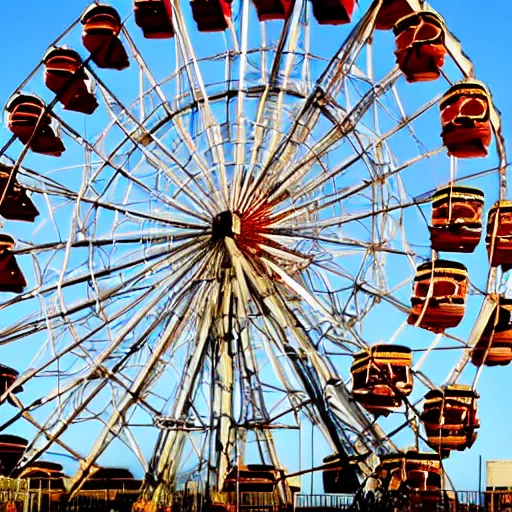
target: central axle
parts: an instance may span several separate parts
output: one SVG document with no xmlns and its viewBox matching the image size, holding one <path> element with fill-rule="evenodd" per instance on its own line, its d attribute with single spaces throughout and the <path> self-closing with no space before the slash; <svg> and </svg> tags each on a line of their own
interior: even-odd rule
<svg viewBox="0 0 512 512">
<path fill-rule="evenodd" d="M 236 235 L 240 235 L 241 231 L 241 223 L 240 218 L 237 214 L 230 211 L 224 211 L 219 214 L 213 219 L 212 226 L 212 240 L 217 241 L 227 237 L 233 238 Z"/>
</svg>

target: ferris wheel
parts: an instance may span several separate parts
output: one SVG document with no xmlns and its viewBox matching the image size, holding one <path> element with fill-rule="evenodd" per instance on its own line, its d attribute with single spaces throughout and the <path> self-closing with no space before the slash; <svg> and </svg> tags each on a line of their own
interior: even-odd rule
<svg viewBox="0 0 512 512">
<path fill-rule="evenodd" d="M 135 0 L 92 4 L 41 55 L 41 60 L 4 107 L 10 138 L 1 151 L 0 195 L 1 387 L 0 456 L 3 475 L 69 478 L 65 489 L 76 494 L 96 479 L 141 480 L 144 500 L 160 500 L 191 483 L 214 498 L 236 490 L 241 474 L 273 479 L 280 502 L 289 503 L 298 488 L 293 477 L 322 472 L 325 492 L 352 492 L 380 468 L 400 469 L 410 487 L 427 489 L 447 487 L 441 462 L 453 452 L 469 449 L 478 435 L 477 384 L 484 367 L 512 362 L 511 299 L 506 297 L 506 273 L 512 266 L 512 203 L 506 201 L 506 159 L 499 115 L 487 87 L 476 79 L 473 65 L 438 13 L 420 0 L 331 1 L 247 0 Z"/>
</svg>

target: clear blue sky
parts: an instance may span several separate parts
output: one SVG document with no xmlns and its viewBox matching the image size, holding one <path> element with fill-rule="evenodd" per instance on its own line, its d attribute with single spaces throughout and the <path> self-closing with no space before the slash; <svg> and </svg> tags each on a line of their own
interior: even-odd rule
<svg viewBox="0 0 512 512">
<path fill-rule="evenodd" d="M 505 137 L 512 141 L 512 73 L 510 64 L 512 57 L 512 32 L 509 27 L 512 16 L 512 4 L 510 0 L 494 0 L 490 2 L 479 0 L 432 0 L 433 6 L 441 12 L 450 28 L 463 43 L 464 49 L 474 62 L 478 78 L 488 84 L 493 93 L 496 105 L 502 113 Z M 48 2 L 30 0 L 23 2 L 5 2 L 2 6 L 1 39 L 0 54 L 2 65 L 0 84 L 0 105 L 4 104 L 12 92 L 39 61 L 49 43 L 79 15 L 85 6 L 90 3 L 86 0 L 52 0 Z M 479 454 L 488 459 L 512 458 L 512 444 L 510 429 L 512 422 L 512 410 L 509 406 L 512 371 L 511 367 L 504 369 L 486 371 L 480 383 L 481 393 L 487 395 L 482 401 L 480 414 L 482 426 L 478 440 L 470 454 L 457 455 L 448 463 L 448 467 L 458 487 L 472 489 L 477 487 L 477 462 Z M 0 135 L 2 143 L 8 138 L 9 134 L 4 129 Z M 361 8 L 366 8 L 370 0 L 360 0 Z M 131 0 L 117 1 L 116 5 L 131 4 Z M 512 148 L 509 144 L 507 148 L 510 154 Z"/>
</svg>

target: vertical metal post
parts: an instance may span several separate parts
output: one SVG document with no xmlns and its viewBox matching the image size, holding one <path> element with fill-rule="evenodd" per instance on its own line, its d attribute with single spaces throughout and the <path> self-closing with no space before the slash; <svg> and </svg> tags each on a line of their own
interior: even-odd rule
<svg viewBox="0 0 512 512">
<path fill-rule="evenodd" d="M 311 467 L 314 467 L 314 424 L 312 421 L 311 426 Z M 311 472 L 311 477 L 310 494 L 313 495 L 314 485 L 314 472 Z"/>
<path fill-rule="evenodd" d="M 482 497 L 482 455 L 479 455 L 479 459 L 478 476 L 478 482 L 479 500 L 479 505 L 482 506 L 481 500 L 482 501 L 481 495 Z"/>
</svg>

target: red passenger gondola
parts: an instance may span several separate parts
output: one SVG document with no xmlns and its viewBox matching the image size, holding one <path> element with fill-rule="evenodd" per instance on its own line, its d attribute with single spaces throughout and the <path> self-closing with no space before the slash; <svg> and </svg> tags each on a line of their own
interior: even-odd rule
<svg viewBox="0 0 512 512">
<path fill-rule="evenodd" d="M 341 457 L 337 454 L 327 456 L 323 460 L 323 468 L 322 475 L 324 492 L 327 494 L 348 494 L 356 492 L 360 488 L 360 484 L 357 471 L 352 464 L 348 462 L 347 456 Z"/>
<path fill-rule="evenodd" d="M 129 470 L 121 468 L 99 468 L 85 481 L 82 487 L 82 491 L 109 490 L 119 490 L 136 491 L 140 489 L 142 482 L 139 480 L 134 479 L 133 475 Z"/>
<path fill-rule="evenodd" d="M 439 454 L 410 451 L 404 453 L 391 454 L 381 457 L 381 463 L 376 471 L 386 490 L 395 491 L 401 489 L 405 486 L 408 490 L 409 500 L 409 507 L 410 511 L 437 512 L 447 498 L 441 490 L 443 486 L 442 478 L 443 472 Z"/>
<path fill-rule="evenodd" d="M 14 247 L 15 243 L 14 239 L 8 235 L 0 234 L 0 292 L 4 292 L 21 293 L 26 285 L 25 279 L 16 261 L 15 255 L 11 251 L 12 247 Z"/>
<path fill-rule="evenodd" d="M 444 455 L 451 450 L 457 450 L 461 451 L 471 447 L 476 439 L 477 435 L 476 430 L 479 426 L 477 415 L 477 400 L 479 396 L 470 386 L 460 385 L 452 385 L 444 388 L 432 390 L 425 396 L 425 401 L 421 419 L 425 427 L 429 445 L 439 453 Z"/>
<path fill-rule="evenodd" d="M 284 484 L 286 504 L 281 502 L 283 506 L 282 510 L 288 509 L 293 502 L 293 497 L 294 493 L 299 492 L 300 488 L 294 485 L 288 480 L 284 469 L 270 465 L 262 464 L 249 464 L 247 465 L 237 465 L 230 468 L 225 479 L 220 493 L 216 493 L 212 500 L 211 509 L 218 512 L 234 512 L 238 509 L 239 503 L 236 497 L 240 493 L 249 496 L 273 496 L 277 489 L 279 483 Z"/>
<path fill-rule="evenodd" d="M 444 64 L 444 58 L 446 53 L 445 42 L 445 31 L 444 22 L 435 13 L 426 11 L 419 11 L 400 19 L 393 29 L 396 40 L 396 51 L 397 63 L 400 69 L 404 74 L 408 82 L 432 81 L 439 78 L 441 69 Z"/>
<path fill-rule="evenodd" d="M 15 382 L 19 375 L 18 371 L 10 367 L 0 364 L 0 396 L 4 394 Z M 18 393 L 24 390 L 21 386 L 17 386 L 10 392 Z"/>
<path fill-rule="evenodd" d="M 355 5 L 355 0 L 312 0 L 313 14 L 317 21 L 321 25 L 337 25 L 350 23 Z"/>
<path fill-rule="evenodd" d="M 481 84 L 474 82 L 464 82 L 453 86 L 445 93 L 440 102 L 443 144 L 448 149 L 448 154 L 460 158 L 482 157 L 487 155 L 487 147 L 491 144 L 492 135 L 489 110 L 490 104 L 490 97 L 485 87 Z"/>
<path fill-rule="evenodd" d="M 0 364 L 0 395 L 6 392 L 9 388 L 15 381 L 18 377 L 19 373 L 14 369 Z"/>
<path fill-rule="evenodd" d="M 144 37 L 148 39 L 167 39 L 174 37 L 174 31 L 172 21 L 172 12 L 170 0 L 134 0 L 134 14 L 136 24 L 142 29 Z"/>
<path fill-rule="evenodd" d="M 465 310 L 465 302 L 468 285 L 468 276 L 466 267 L 461 263 L 443 260 L 436 260 L 427 262 L 417 267 L 413 295 L 411 299 L 412 308 L 407 323 L 436 332 L 442 332 L 447 328 L 456 327 L 463 318 Z"/>
<path fill-rule="evenodd" d="M 233 0 L 192 0 L 191 3 L 193 17 L 197 24 L 198 30 L 201 32 L 212 32 L 223 31 L 227 29 L 230 23 L 232 15 L 231 4 Z"/>
<path fill-rule="evenodd" d="M 410 451 L 381 456 L 381 464 L 376 468 L 376 473 L 383 483 L 386 490 L 398 490 L 404 483 L 410 490 L 423 491 L 434 491 L 442 489 L 442 470 L 441 461 L 439 455 L 435 453 L 426 453 Z"/>
<path fill-rule="evenodd" d="M 259 21 L 280 20 L 284 20 L 289 17 L 293 4 L 293 0 L 252 0 L 255 6 L 257 11 Z"/>
<path fill-rule="evenodd" d="M 86 114 L 92 114 L 99 105 L 94 95 L 90 92 L 90 88 L 86 74 L 82 67 L 82 60 L 79 54 L 73 50 L 66 48 L 51 48 L 44 57 L 45 69 L 45 84 L 50 90 L 59 96 L 59 100 L 63 105 L 66 110 L 74 111 Z"/>
<path fill-rule="evenodd" d="M 402 405 L 402 397 L 411 394 L 413 387 L 412 376 L 410 370 L 412 363 L 412 354 L 410 348 L 403 346 L 382 344 L 371 347 L 369 352 L 365 351 L 355 354 L 351 369 L 353 383 L 352 390 L 352 396 L 366 409 L 374 415 L 387 415 Z"/>
<path fill-rule="evenodd" d="M 440 251 L 470 253 L 474 251 L 480 240 L 482 232 L 482 220 L 484 201 L 484 195 L 479 189 L 461 186 L 450 186 L 439 190 L 434 194 L 432 208 L 432 223 L 430 231 L 432 249 Z"/>
<path fill-rule="evenodd" d="M 489 259 L 491 266 L 502 266 L 505 271 L 512 268 L 512 201 L 497 201 L 489 211 L 487 227 L 486 244 Z"/>
<path fill-rule="evenodd" d="M 9 476 L 13 471 L 20 461 L 28 445 L 28 441 L 27 440 L 17 436 L 5 434 L 0 434 L 0 475 L 5 476 Z"/>
<path fill-rule="evenodd" d="M 87 8 L 82 16 L 81 21 L 84 27 L 83 29 L 82 40 L 85 48 L 91 53 L 91 57 L 98 67 L 103 68 L 121 70 L 127 68 L 129 64 L 128 56 L 124 47 L 118 37 L 122 26 L 121 19 L 118 13 L 113 7 L 103 4 L 92 4 Z"/>
<path fill-rule="evenodd" d="M 16 178 L 11 178 L 12 167 L 6 166 L 0 163 L 0 198 L 5 197 L 0 205 L 0 215 L 6 219 L 33 222 L 39 214 L 39 212 L 27 194 L 26 190 L 20 186 Z"/>
<path fill-rule="evenodd" d="M 384 0 L 378 13 L 375 28 L 381 30 L 391 30 L 397 22 L 402 18 L 414 12 L 407 0 Z"/>
<path fill-rule="evenodd" d="M 15 94 L 8 103 L 6 107 L 8 114 L 8 127 L 18 138 L 22 144 L 27 145 L 30 141 L 30 149 L 34 152 L 54 156 L 60 156 L 66 150 L 60 138 L 55 132 L 52 126 L 52 117 L 48 112 L 44 112 L 46 107 L 43 101 L 35 96 L 22 94 Z"/>
<path fill-rule="evenodd" d="M 229 493 L 232 492 L 274 492 L 280 476 L 284 476 L 284 470 L 277 471 L 274 466 L 268 465 L 261 465 L 251 464 L 246 466 L 244 465 L 236 466 L 231 468 L 225 478 L 222 490 Z"/>
<path fill-rule="evenodd" d="M 54 491 L 64 491 L 65 487 L 64 480 L 65 476 L 62 465 L 54 462 L 46 461 L 35 461 L 20 472 L 15 473 L 16 478 L 30 479 L 30 489 L 48 489 Z"/>
<path fill-rule="evenodd" d="M 487 366 L 501 366 L 508 365 L 512 360 L 512 300 L 504 297 L 499 297 L 499 301 L 486 326 L 479 341 L 473 349 L 471 355 L 472 363 L 478 367 L 484 364 Z"/>
</svg>

